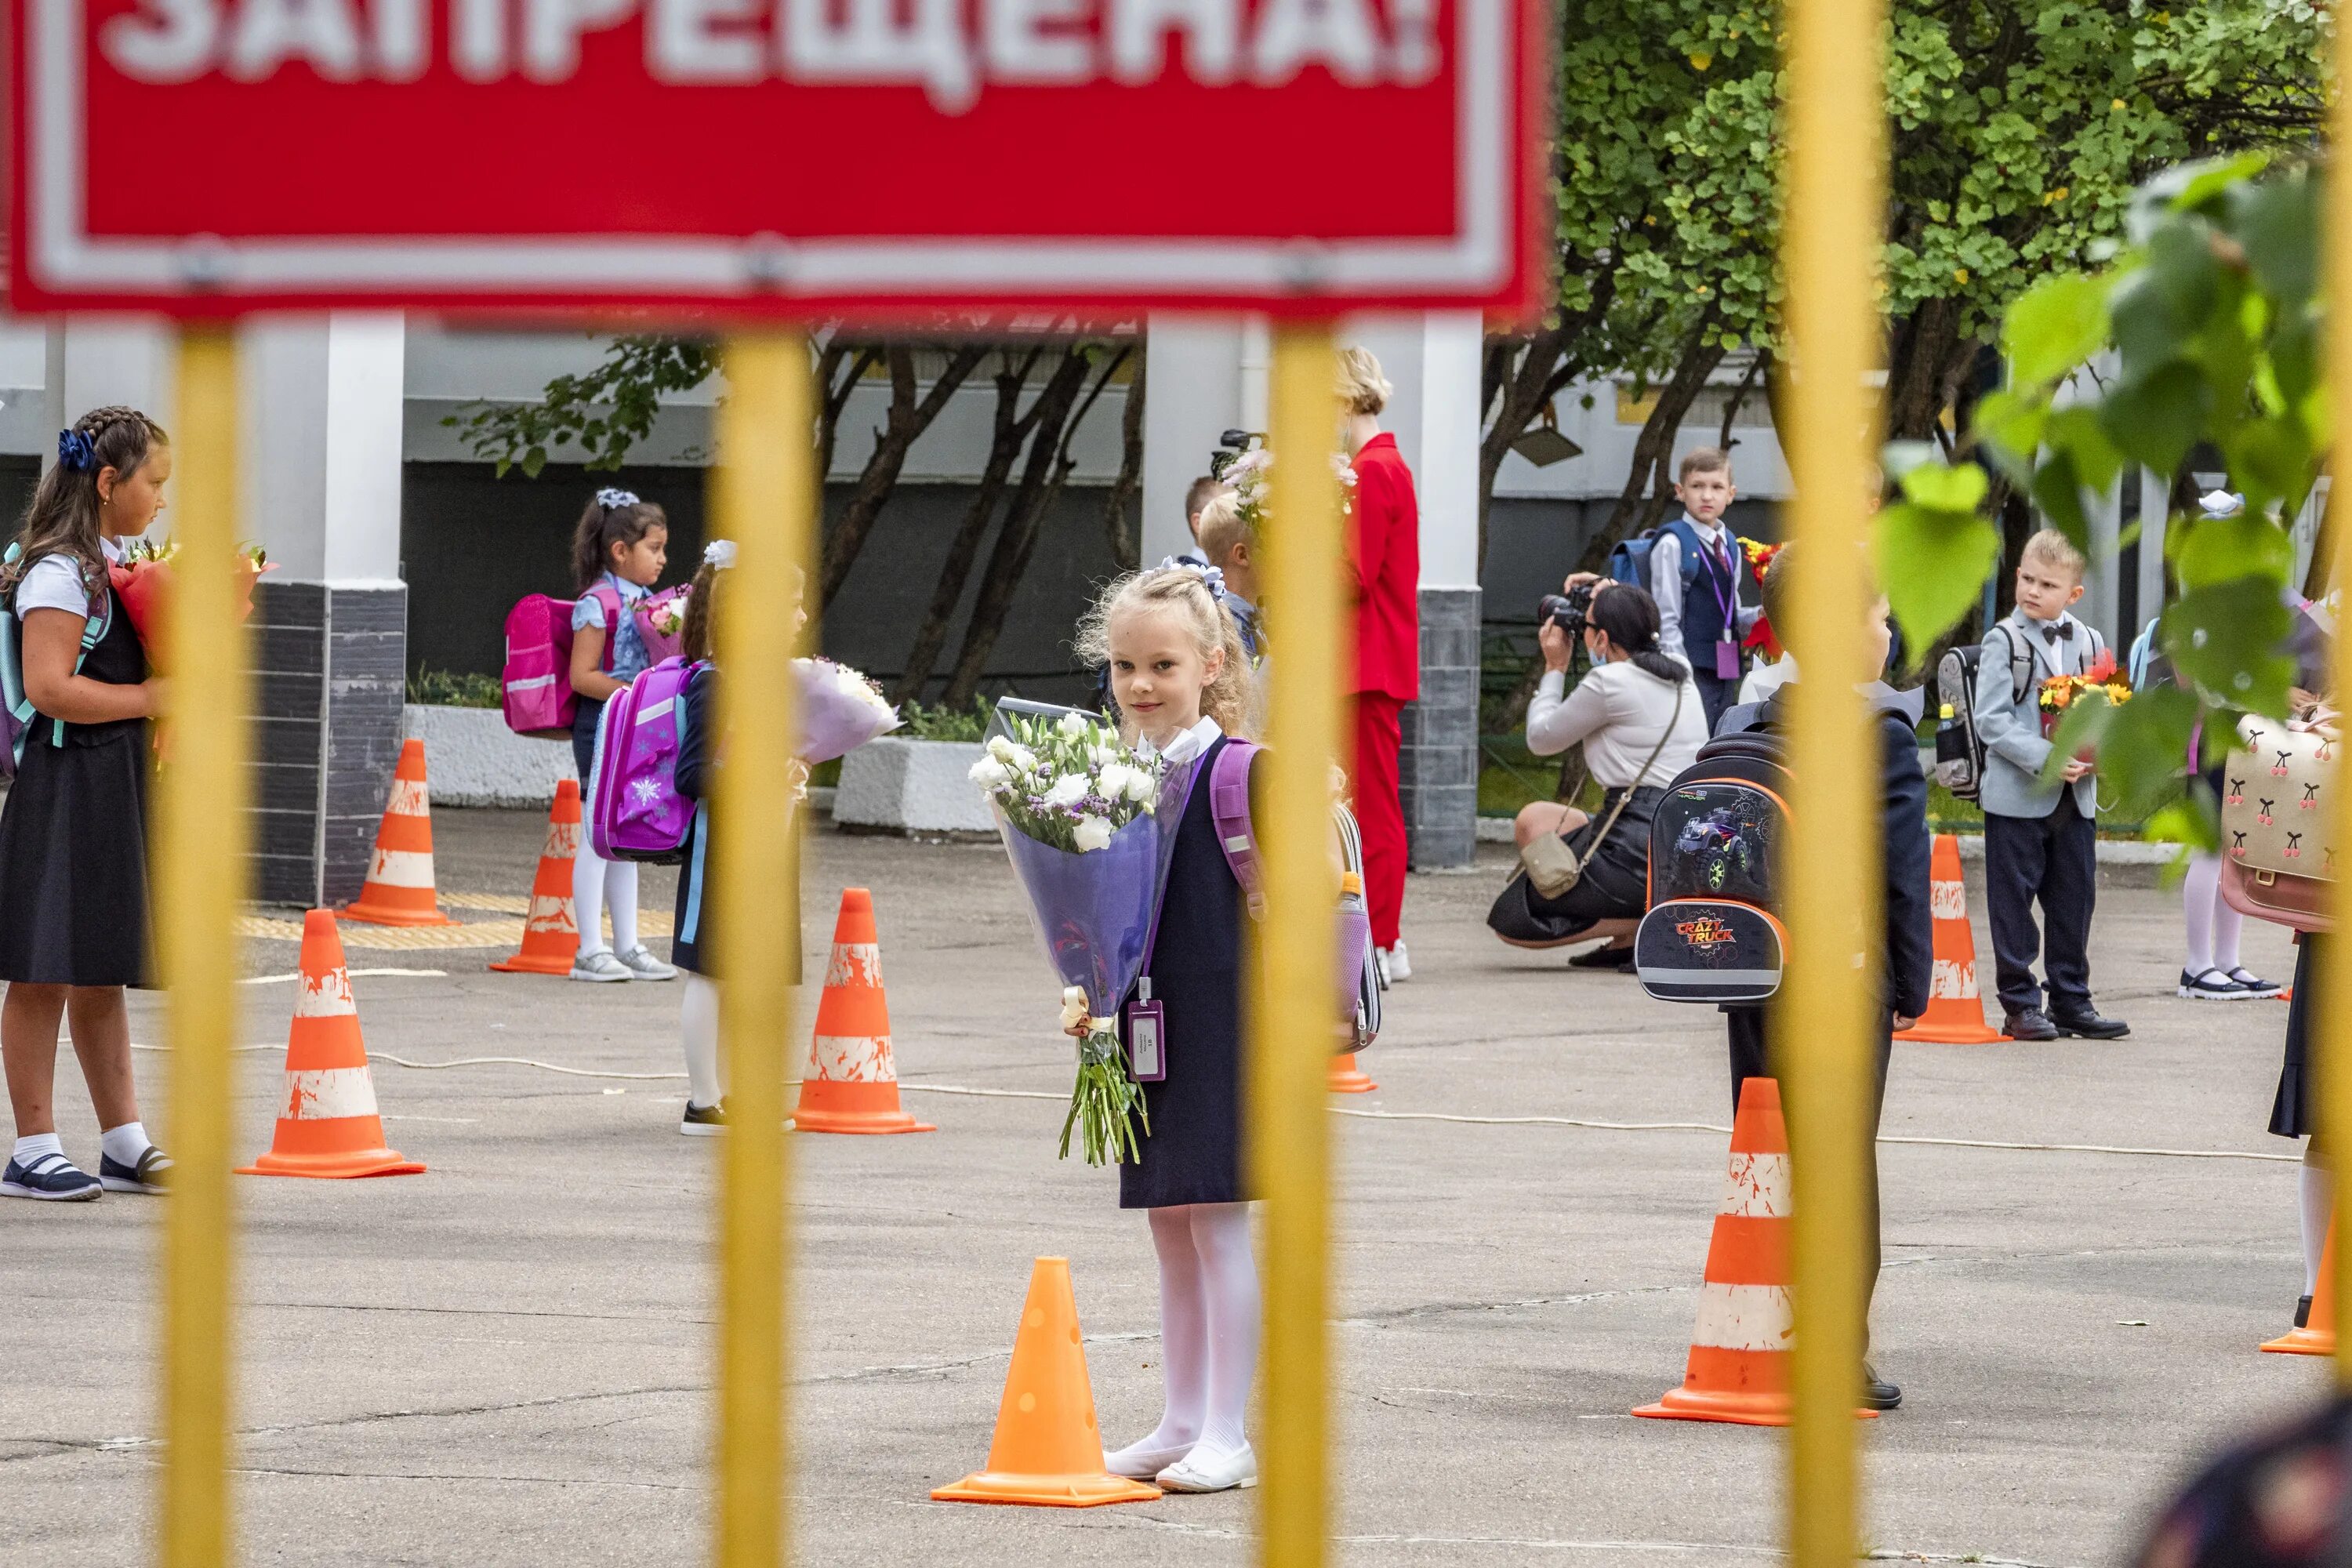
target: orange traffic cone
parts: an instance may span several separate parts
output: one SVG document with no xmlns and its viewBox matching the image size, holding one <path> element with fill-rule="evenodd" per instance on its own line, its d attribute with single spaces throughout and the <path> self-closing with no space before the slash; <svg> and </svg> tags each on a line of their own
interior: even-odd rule
<svg viewBox="0 0 2352 1568">
<path fill-rule="evenodd" d="M 2266 1352 L 2332 1356 L 2336 1349 L 2333 1299 L 2335 1285 L 2336 1233 L 2333 1219 L 2325 1243 L 2319 1276 L 2305 1327 L 2293 1329 L 2279 1338 L 2263 1343 L 2259 1348 Z"/>
<path fill-rule="evenodd" d="M 582 838 L 582 802 L 576 780 L 561 779 L 551 811 L 545 845 L 535 875 L 520 951 L 516 955 L 488 964 L 493 971 L 568 976 L 579 947 L 579 933 L 572 908 L 572 867 Z"/>
<path fill-rule="evenodd" d="M 368 923 L 401 926 L 448 925 L 457 923 L 438 909 L 436 896 L 425 751 L 421 740 L 405 740 L 395 769 L 390 797 L 377 835 L 372 865 L 360 898 L 341 911 L 341 918 Z"/>
<path fill-rule="evenodd" d="M 934 1131 L 900 1109 L 887 1000 L 880 972 L 878 937 L 869 890 L 845 889 L 810 1053 L 793 1123 L 801 1131 L 873 1134 Z"/>
<path fill-rule="evenodd" d="M 290 1026 L 287 1060 L 288 1096 L 270 1150 L 238 1174 L 342 1178 L 423 1173 L 426 1167 L 386 1148 L 362 1033 L 333 913 L 314 909 L 306 914 L 299 964 L 301 992 Z"/>
<path fill-rule="evenodd" d="M 1334 1057 L 1329 1066 L 1327 1087 L 1330 1093 L 1363 1093 L 1374 1091 L 1380 1087 L 1358 1068 L 1356 1053 L 1350 1052 Z"/>
<path fill-rule="evenodd" d="M 1895 1038 L 1926 1043 L 1970 1044 L 2002 1042 L 2011 1037 L 1986 1025 L 1977 978 L 1973 942 L 1957 836 L 1946 834 L 1934 837 L 1931 865 L 1931 911 L 1933 919 L 1933 970 L 1927 1010 L 1913 1026 L 1898 1033 Z"/>
<path fill-rule="evenodd" d="M 1789 1153 L 1778 1083 L 1772 1079 L 1750 1078 L 1743 1085 L 1731 1141 L 1727 1187 L 1716 1218 L 1684 1384 L 1633 1415 L 1760 1426 L 1786 1426 L 1790 1416 L 1788 1355 L 1792 1326 L 1788 1234 L 1791 1210 Z"/>
<path fill-rule="evenodd" d="M 1162 1493 L 1153 1486 L 1107 1473 L 1066 1258 L 1040 1258 L 1035 1260 L 985 1469 L 930 1493 L 932 1500 L 1076 1507 L 1159 1500 Z"/>
</svg>

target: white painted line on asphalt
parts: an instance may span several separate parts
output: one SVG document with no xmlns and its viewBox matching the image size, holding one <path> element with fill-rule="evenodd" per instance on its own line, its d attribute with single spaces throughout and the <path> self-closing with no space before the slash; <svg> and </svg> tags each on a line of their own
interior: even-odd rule
<svg viewBox="0 0 2352 1568">
<path fill-rule="evenodd" d="M 347 974 L 353 977 L 387 976 L 446 978 L 447 972 L 436 969 L 425 969 L 371 967 L 346 970 Z M 238 984 L 248 985 L 257 985 L 293 983 L 302 978 L 298 971 L 283 973 L 242 978 Z"/>
</svg>

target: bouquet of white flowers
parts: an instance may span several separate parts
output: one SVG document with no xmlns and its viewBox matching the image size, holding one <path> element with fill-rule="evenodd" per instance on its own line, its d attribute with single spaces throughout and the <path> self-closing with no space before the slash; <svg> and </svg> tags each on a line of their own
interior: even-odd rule
<svg viewBox="0 0 2352 1568">
<path fill-rule="evenodd" d="M 1179 812 L 1170 812 L 1162 832 L 1160 802 L 1181 799 L 1190 769 L 1166 770 L 1139 756 L 1099 717 L 1073 710 L 1024 713 L 999 706 L 987 753 L 970 772 L 991 801 L 1013 868 L 1025 892 L 1047 957 L 1064 983 L 1065 1029 L 1087 1026 L 1059 1152 L 1066 1158 L 1073 1127 L 1083 1128 L 1086 1159 L 1096 1165 L 1136 1158 L 1140 1149 L 1131 1117 L 1150 1124 L 1117 1031 L 1116 1011 L 1146 962 Z"/>
</svg>

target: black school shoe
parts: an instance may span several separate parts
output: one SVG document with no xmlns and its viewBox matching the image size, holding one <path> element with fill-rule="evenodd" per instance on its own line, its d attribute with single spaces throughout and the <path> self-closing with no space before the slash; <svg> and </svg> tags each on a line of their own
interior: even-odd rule
<svg viewBox="0 0 2352 1568">
<path fill-rule="evenodd" d="M 1615 948 L 1605 942 L 1599 947 L 1569 960 L 1569 967 L 1576 969 L 1599 970 L 1630 973 L 1635 969 L 1633 947 Z"/>
<path fill-rule="evenodd" d="M 2039 1008 L 2030 1008 L 2024 1011 L 2005 1016 L 2001 1031 L 2018 1042 L 2045 1042 L 2058 1039 L 2061 1032 Z"/>
<path fill-rule="evenodd" d="M 2297 1305 L 2294 1316 L 2293 1328 L 2297 1329 L 2305 1329 L 2309 1326 L 2308 1321 L 2314 1300 L 2313 1296 L 2305 1295 L 2298 1298 Z"/>
<path fill-rule="evenodd" d="M 104 1191 L 160 1195 L 169 1191 L 173 1161 L 158 1148 L 151 1144 L 142 1153 L 135 1164 L 126 1164 L 102 1154 L 100 1175 Z"/>
<path fill-rule="evenodd" d="M 1861 1403 L 1864 1408 L 1883 1412 L 1897 1409 L 1902 1402 L 1902 1391 L 1898 1386 L 1881 1378 L 1873 1365 L 1865 1361 L 1864 1367 L 1864 1386 Z"/>
<path fill-rule="evenodd" d="M 2129 1026 L 2122 1020 L 2103 1017 L 2096 1013 L 2095 1008 L 2087 1005 L 2078 1011 L 2052 1011 L 2049 1018 L 2060 1034 L 2091 1039 L 2109 1040 L 2126 1037 L 2129 1033 Z"/>
<path fill-rule="evenodd" d="M 2176 993 L 2179 997 L 2194 1000 L 2224 1001 L 2242 1001 L 2263 995 L 2275 994 L 2275 988 L 2267 992 L 2252 991 L 2218 968 L 2210 968 L 2194 975 L 2184 968 Z"/>
<path fill-rule="evenodd" d="M 12 1158 L 0 1173 L 0 1194 L 48 1202 L 90 1201 L 99 1197 L 103 1190 L 100 1180 L 80 1170 L 60 1153 L 41 1154 L 27 1165 Z"/>
<path fill-rule="evenodd" d="M 679 1131 L 683 1136 L 717 1136 L 727 1131 L 728 1120 L 724 1101 L 709 1106 L 696 1106 L 689 1100 L 681 1117 Z"/>
<path fill-rule="evenodd" d="M 2228 978 L 2241 987 L 2244 994 L 2250 998 L 2266 999 L 2277 997 L 2284 987 L 2279 983 L 2266 980 L 2253 974 L 2242 967 L 2237 967 L 2228 972 Z"/>
</svg>

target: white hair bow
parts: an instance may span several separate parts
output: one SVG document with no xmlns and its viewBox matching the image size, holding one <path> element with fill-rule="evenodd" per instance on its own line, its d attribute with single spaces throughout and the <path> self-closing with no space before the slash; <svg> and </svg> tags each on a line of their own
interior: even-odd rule
<svg viewBox="0 0 2352 1568">
<path fill-rule="evenodd" d="M 736 563 L 736 546 L 733 541 L 723 539 L 713 539 L 707 543 L 703 555 L 703 563 L 719 570 L 731 569 Z"/>
<path fill-rule="evenodd" d="M 1154 571 L 1180 571 L 1191 574 L 1200 578 L 1216 597 L 1223 598 L 1225 593 L 1223 574 L 1220 568 L 1171 556 L 1163 559 Z"/>
<path fill-rule="evenodd" d="M 640 499 L 635 492 L 616 488 L 604 488 L 597 491 L 595 499 L 600 506 L 608 510 L 633 507 L 640 504 Z"/>
<path fill-rule="evenodd" d="M 2200 498 L 2200 506 L 2207 519 L 2222 519 L 2239 515 L 2244 510 L 2245 502 L 2242 496 L 2218 489 Z"/>
</svg>

